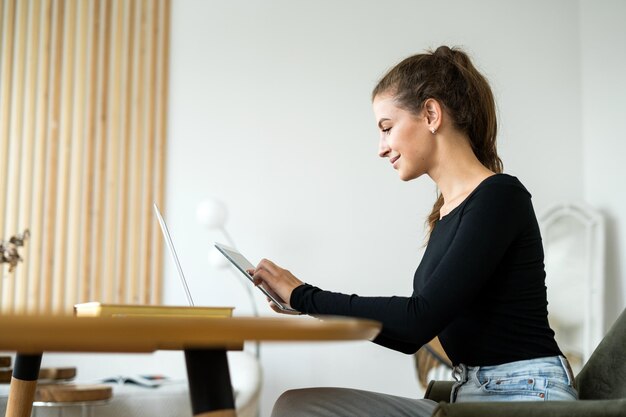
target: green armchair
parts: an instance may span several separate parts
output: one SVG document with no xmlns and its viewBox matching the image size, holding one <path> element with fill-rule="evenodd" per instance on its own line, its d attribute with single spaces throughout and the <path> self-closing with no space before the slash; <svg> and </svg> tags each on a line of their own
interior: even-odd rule
<svg viewBox="0 0 626 417">
<path fill-rule="evenodd" d="M 512 417 L 626 417 L 626 309 L 620 316 L 603 339 L 576 378 L 576 382 L 580 397 L 579 401 L 515 402 L 453 403 L 448 403 L 453 381 L 430 381 L 424 397 L 440 403 L 432 417 L 489 417 L 493 416 Z"/>
</svg>

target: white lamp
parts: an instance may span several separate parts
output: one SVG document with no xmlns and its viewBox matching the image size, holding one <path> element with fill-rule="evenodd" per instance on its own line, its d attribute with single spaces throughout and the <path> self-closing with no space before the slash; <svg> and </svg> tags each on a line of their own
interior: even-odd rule
<svg viewBox="0 0 626 417">
<path fill-rule="evenodd" d="M 221 232 L 230 247 L 236 247 L 233 240 L 225 228 L 225 224 L 228 217 L 227 209 L 225 204 L 216 198 L 207 198 L 199 203 L 196 210 L 196 218 L 198 223 L 210 230 L 217 230 Z M 208 254 L 208 260 L 210 265 L 219 269 L 227 267 L 229 264 L 228 260 L 215 248 L 211 247 Z"/>
<path fill-rule="evenodd" d="M 210 198 L 202 201 L 197 205 L 196 215 L 198 223 L 203 225 L 210 229 L 223 229 L 227 219 L 227 210 L 225 204 L 214 198 Z"/>
<path fill-rule="evenodd" d="M 217 230 L 221 233 L 229 246 L 236 248 L 235 243 L 225 228 L 225 224 L 228 216 L 227 208 L 225 204 L 216 198 L 207 198 L 199 203 L 196 210 L 196 216 L 197 222 L 210 230 Z M 208 262 L 213 268 L 220 269 L 228 268 L 233 273 L 244 288 L 251 305 L 254 316 L 258 316 L 258 309 L 251 290 L 252 286 L 250 282 L 232 268 L 230 263 L 215 247 L 211 246 L 208 255 Z M 256 347 L 256 356 L 259 357 L 259 347 L 257 342 Z"/>
</svg>

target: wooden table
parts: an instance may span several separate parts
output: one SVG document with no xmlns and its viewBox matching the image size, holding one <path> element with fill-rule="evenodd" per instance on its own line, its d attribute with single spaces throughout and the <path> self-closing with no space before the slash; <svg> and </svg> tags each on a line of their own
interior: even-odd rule
<svg viewBox="0 0 626 417">
<path fill-rule="evenodd" d="M 118 317 L 114 318 L 57 316 L 0 316 L 0 351 L 17 351 L 6 413 L 6 417 L 30 417 L 35 389 L 43 352 L 153 352 L 157 350 L 184 350 L 193 415 L 197 417 L 232 417 L 236 415 L 226 353 L 229 349 L 240 349 L 244 341 L 329 341 L 372 340 L 380 331 L 380 324 L 374 321 L 344 318 L 269 318 L 247 317 L 214 318 L 194 317 Z"/>
</svg>

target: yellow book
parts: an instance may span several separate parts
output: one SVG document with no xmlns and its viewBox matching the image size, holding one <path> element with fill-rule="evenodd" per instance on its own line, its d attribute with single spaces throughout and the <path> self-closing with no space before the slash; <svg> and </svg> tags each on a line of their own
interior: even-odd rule
<svg viewBox="0 0 626 417">
<path fill-rule="evenodd" d="M 177 317 L 231 317 L 234 307 L 198 307 L 176 306 L 138 305 L 110 304 L 106 304 L 98 302 L 88 302 L 74 305 L 74 314 L 78 317 L 119 317 L 124 316 Z"/>
</svg>

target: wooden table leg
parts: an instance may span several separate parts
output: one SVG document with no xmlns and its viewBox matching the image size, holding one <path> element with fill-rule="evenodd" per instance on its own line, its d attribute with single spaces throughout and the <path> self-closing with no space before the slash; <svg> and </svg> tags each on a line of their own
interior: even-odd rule
<svg viewBox="0 0 626 417">
<path fill-rule="evenodd" d="M 42 354 L 23 355 L 18 353 L 16 356 L 10 387 L 8 402 L 5 417 L 30 417 L 41 363 Z"/>
<path fill-rule="evenodd" d="M 235 405 L 226 352 L 222 349 L 191 349 L 185 351 L 185 356 L 192 410 L 194 417 L 236 417 Z"/>
</svg>

